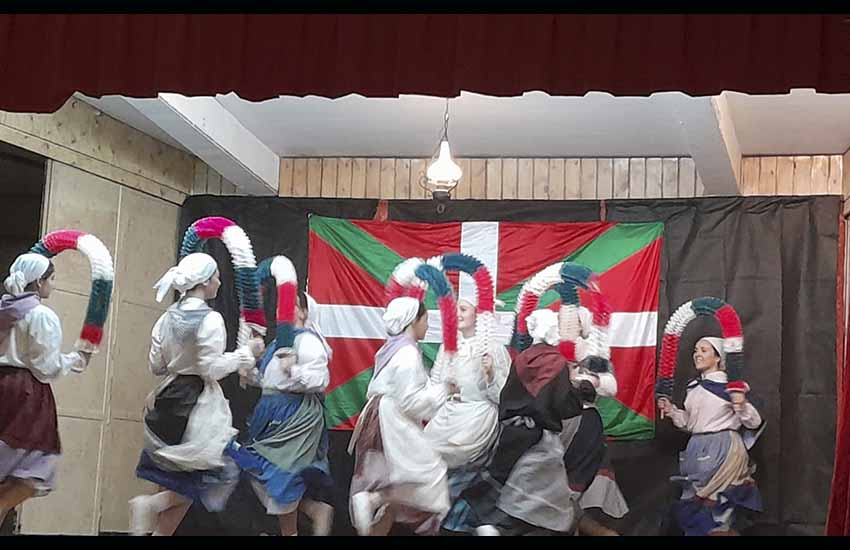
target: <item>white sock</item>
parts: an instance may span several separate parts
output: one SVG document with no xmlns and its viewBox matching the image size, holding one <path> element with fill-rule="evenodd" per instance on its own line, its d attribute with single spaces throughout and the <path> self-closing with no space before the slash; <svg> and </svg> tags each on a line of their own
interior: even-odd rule
<svg viewBox="0 0 850 550">
<path fill-rule="evenodd" d="M 158 514 L 187 500 L 172 491 L 162 491 L 162 492 L 149 496 L 149 500 L 150 506 L 154 508 Z"/>
<path fill-rule="evenodd" d="M 164 491 L 146 497 L 146 504 L 159 513 L 171 507 L 171 491 Z"/>
</svg>

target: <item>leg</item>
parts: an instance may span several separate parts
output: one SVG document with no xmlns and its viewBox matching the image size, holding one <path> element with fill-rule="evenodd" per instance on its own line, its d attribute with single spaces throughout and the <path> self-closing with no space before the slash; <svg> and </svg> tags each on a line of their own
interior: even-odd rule
<svg viewBox="0 0 850 550">
<path fill-rule="evenodd" d="M 377 492 L 362 491 L 351 495 L 350 502 L 351 520 L 359 536 L 369 536 L 372 530 L 374 524 L 375 512 L 380 506 L 380 497 Z"/>
<path fill-rule="evenodd" d="M 619 536 L 619 533 L 601 524 L 593 519 L 589 515 L 585 514 L 580 519 L 577 527 L 580 534 L 590 536 Z"/>
<path fill-rule="evenodd" d="M 172 536 L 179 526 L 193 503 L 189 500 L 172 492 L 179 499 L 178 503 L 159 513 L 156 530 L 153 532 L 153 536 Z"/>
<path fill-rule="evenodd" d="M 144 535 L 154 531 L 161 536 L 171 536 L 192 504 L 190 500 L 172 491 L 164 490 L 156 494 L 138 496 L 130 500 L 130 532 L 135 535 Z"/>
<path fill-rule="evenodd" d="M 332 507 L 328 504 L 310 499 L 303 499 L 299 507 L 311 520 L 313 525 L 313 534 L 316 536 L 328 536 L 331 532 L 333 521 L 333 515 L 334 511 Z"/>
<path fill-rule="evenodd" d="M 298 511 L 297 510 L 287 513 L 278 515 L 279 524 L 282 536 L 297 536 L 297 521 Z"/>
<path fill-rule="evenodd" d="M 35 489 L 28 483 L 22 480 L 12 479 L 4 482 L 0 491 L 0 523 L 1 525 L 7 513 L 18 505 L 27 500 L 35 495 Z"/>
<path fill-rule="evenodd" d="M 362 491 L 351 496 L 351 516 L 352 522 L 359 536 L 386 536 L 395 521 L 395 514 L 390 505 L 385 505 L 387 500 L 380 491 L 376 492 L 370 492 Z M 375 516 L 383 505 L 383 514 L 379 517 Z"/>
<path fill-rule="evenodd" d="M 373 525 L 369 536 L 388 536 L 389 533 L 395 521 L 395 513 L 390 505 L 385 510 L 381 518 Z"/>
<path fill-rule="evenodd" d="M 281 504 L 275 501 L 268 493 L 264 485 L 255 479 L 251 479 L 251 485 L 260 503 L 268 515 L 277 516 L 281 535 L 284 536 L 297 536 L 298 532 L 297 520 L 298 518 L 298 512 L 302 507 L 302 501 L 298 500 L 285 504 Z"/>
</svg>

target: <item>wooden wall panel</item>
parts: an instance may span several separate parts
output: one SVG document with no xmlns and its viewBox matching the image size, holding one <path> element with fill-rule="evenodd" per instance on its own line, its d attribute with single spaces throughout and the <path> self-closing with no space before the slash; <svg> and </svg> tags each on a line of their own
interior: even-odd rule
<svg viewBox="0 0 850 550">
<path fill-rule="evenodd" d="M 592 199 L 596 197 L 597 159 L 594 158 L 590 159 L 581 159 L 580 166 L 581 166 L 580 181 L 580 198 L 585 199 Z"/>
<path fill-rule="evenodd" d="M 679 197 L 691 197 L 696 196 L 695 191 L 696 175 L 694 162 L 692 158 L 687 157 L 679 159 L 678 184 L 678 189 Z"/>
<path fill-rule="evenodd" d="M 763 195 L 775 195 L 777 188 L 777 176 L 776 172 L 777 164 L 777 157 L 761 157 L 760 162 L 760 167 L 758 189 L 758 194 Z"/>
<path fill-rule="evenodd" d="M 486 159 L 486 199 L 502 199 L 502 159 L 498 158 Z"/>
<path fill-rule="evenodd" d="M 533 164 L 533 196 L 534 200 L 549 199 L 549 163 L 547 158 L 535 158 Z"/>
<path fill-rule="evenodd" d="M 502 196 L 503 200 L 511 200 L 517 198 L 518 188 L 518 162 L 516 158 L 504 158 L 502 164 Z"/>
<path fill-rule="evenodd" d="M 613 158 L 460 158 L 456 160 L 464 175 L 452 194 L 452 199 L 533 200 L 680 198 L 704 196 L 705 189 L 693 160 L 689 157 Z M 283 158 L 281 162 L 280 196 L 405 199 L 430 199 L 430 194 L 418 184 L 432 159 L 378 158 Z M 840 154 L 810 156 L 781 156 L 743 157 L 741 169 L 741 195 L 786 195 L 841 194 L 843 184 L 843 158 Z M 199 162 L 195 168 L 192 193 L 229 194 L 235 187 Z"/>
</svg>

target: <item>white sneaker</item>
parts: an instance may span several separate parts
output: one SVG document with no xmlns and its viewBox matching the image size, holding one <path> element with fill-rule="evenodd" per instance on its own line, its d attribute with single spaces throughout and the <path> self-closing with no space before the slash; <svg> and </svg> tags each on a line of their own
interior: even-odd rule
<svg viewBox="0 0 850 550">
<path fill-rule="evenodd" d="M 325 503 L 317 502 L 311 506 L 310 514 L 309 515 L 313 524 L 313 536 L 328 536 L 332 530 L 334 512 L 333 507 Z"/>
<path fill-rule="evenodd" d="M 491 525 L 483 525 L 476 528 L 475 531 L 476 536 L 501 536 L 497 528 Z"/>
<path fill-rule="evenodd" d="M 158 512 L 152 505 L 149 495 L 143 495 L 132 498 L 129 502 L 130 518 L 130 534 L 134 536 L 144 536 L 150 534 L 155 530 L 158 517 Z"/>
<path fill-rule="evenodd" d="M 350 500 L 352 516 L 352 521 L 359 536 L 367 536 L 370 534 L 372 525 L 374 518 L 374 501 L 373 494 L 365 491 L 353 494 Z"/>
</svg>

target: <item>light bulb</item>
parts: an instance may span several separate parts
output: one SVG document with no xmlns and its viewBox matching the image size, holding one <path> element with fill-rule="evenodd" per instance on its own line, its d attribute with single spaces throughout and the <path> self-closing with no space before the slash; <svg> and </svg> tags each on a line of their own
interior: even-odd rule
<svg viewBox="0 0 850 550">
<path fill-rule="evenodd" d="M 426 174 L 429 181 L 435 184 L 454 184 L 460 180 L 462 176 L 462 170 L 452 159 L 448 141 L 444 139 L 441 143 L 438 159 L 428 167 Z"/>
</svg>

